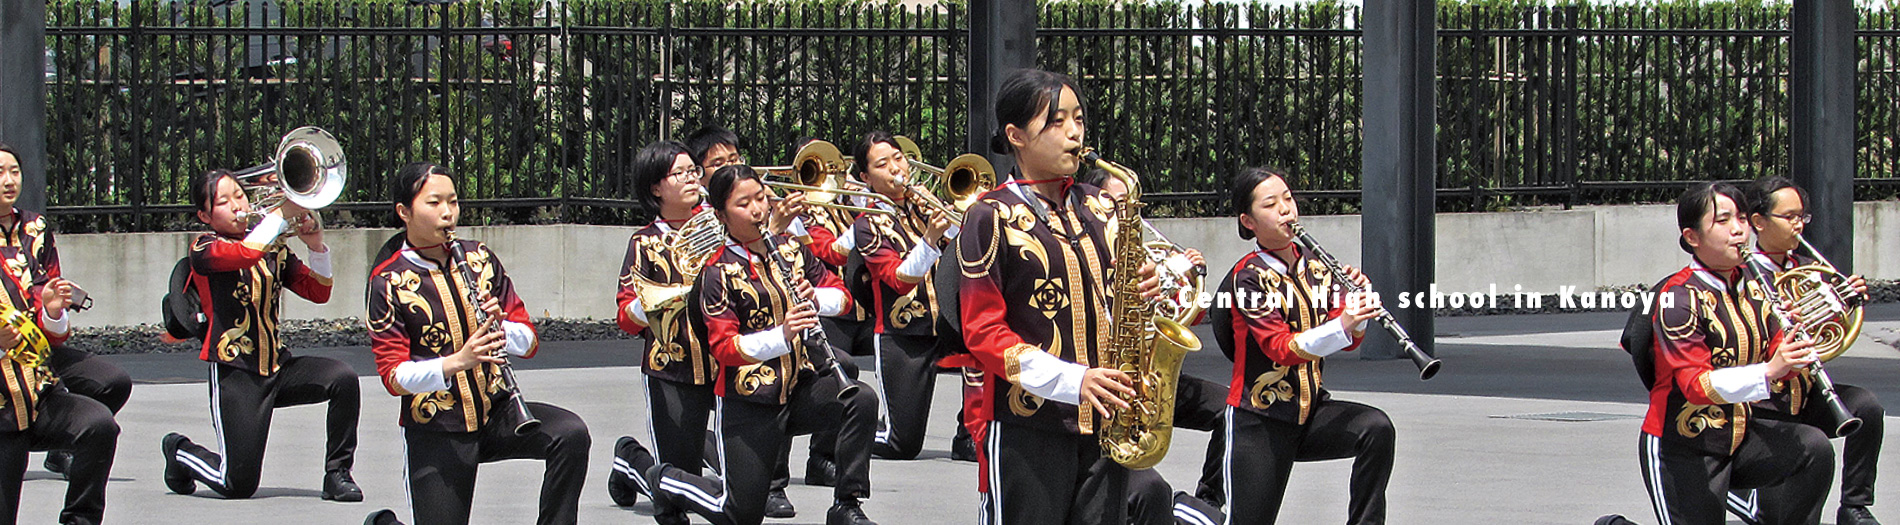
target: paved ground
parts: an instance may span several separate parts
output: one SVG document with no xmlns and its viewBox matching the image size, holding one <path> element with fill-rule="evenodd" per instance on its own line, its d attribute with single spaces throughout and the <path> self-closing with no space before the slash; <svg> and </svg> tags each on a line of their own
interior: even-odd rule
<svg viewBox="0 0 1900 525">
<path fill-rule="evenodd" d="M 1337 397 L 1370 403 L 1386 410 L 1399 428 L 1398 462 L 1389 494 L 1391 523 L 1589 523 L 1600 514 L 1619 513 L 1653 522 L 1634 458 L 1644 399 L 1625 354 L 1614 347 L 1621 314 L 1567 314 L 1439 319 L 1437 342 L 1446 368 L 1434 381 L 1420 383 L 1409 362 L 1336 359 L 1328 363 L 1327 380 Z M 203 364 L 189 356 L 112 356 L 141 382 L 119 420 L 124 430 L 109 492 L 108 520 L 119 523 L 235 523 L 326 524 L 357 523 L 370 510 L 391 506 L 408 519 L 395 403 L 372 377 L 361 381 L 366 397 L 356 475 L 368 494 L 366 503 L 342 504 L 320 501 L 322 408 L 302 407 L 278 410 L 259 497 L 242 502 L 169 494 L 162 484 L 159 437 L 176 430 L 211 444 Z M 595 436 L 587 487 L 582 496 L 582 523 L 649 523 L 646 501 L 630 510 L 611 506 L 603 486 L 614 438 L 645 431 L 644 403 L 636 403 L 636 374 L 624 342 L 546 344 L 539 358 L 522 364 L 521 381 L 529 398 L 569 408 L 584 417 Z M 948 375 L 938 388 L 924 459 L 906 462 L 874 461 L 869 515 L 887 525 L 975 522 L 974 465 L 947 459 L 957 395 Z M 1900 399 L 1893 377 L 1900 371 L 1900 305 L 1874 308 L 1862 344 L 1828 366 L 1838 382 L 1867 386 L 1887 400 Z M 476 523 L 532 523 L 541 467 L 539 462 L 511 461 L 484 466 L 477 490 Z M 1298 465 L 1282 524 L 1334 523 L 1344 519 L 1347 461 Z M 26 522 L 48 522 L 57 512 L 66 484 L 36 466 L 26 484 L 22 515 Z M 792 496 L 801 516 L 774 524 L 822 523 L 830 489 L 802 486 L 803 438 L 795 449 Z M 1174 453 L 1159 468 L 1168 479 L 1184 484 L 1193 479 L 1208 435 L 1184 430 L 1176 433 Z M 1227 378 L 1229 365 L 1217 350 L 1190 356 L 1185 371 L 1206 378 Z M 305 351 L 345 359 L 362 372 L 372 371 L 366 348 L 340 348 Z M 1578 423 L 1499 417 L 1587 411 L 1605 419 Z M 1878 490 L 1882 502 L 1900 501 L 1893 481 Z M 1900 520 L 1900 504 L 1875 507 L 1891 520 Z M 1900 465 L 1882 459 L 1889 473 Z M 1823 522 L 1833 522 L 1831 502 Z"/>
</svg>

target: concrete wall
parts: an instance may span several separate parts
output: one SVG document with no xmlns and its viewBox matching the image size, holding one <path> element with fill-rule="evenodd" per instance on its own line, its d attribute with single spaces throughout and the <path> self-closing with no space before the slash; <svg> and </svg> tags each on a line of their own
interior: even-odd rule
<svg viewBox="0 0 1900 525">
<path fill-rule="evenodd" d="M 1441 292 L 1486 292 L 1493 283 L 1502 294 L 1521 286 L 1524 292 L 1552 293 L 1567 285 L 1586 291 L 1599 286 L 1649 284 L 1687 263 L 1687 256 L 1677 248 L 1673 205 L 1585 207 L 1564 211 L 1441 214 L 1437 216 L 1436 272 Z M 607 319 L 613 315 L 618 272 L 632 227 L 572 225 L 463 227 L 464 237 L 484 240 L 498 253 L 530 310 L 537 316 Z M 93 295 L 96 306 L 74 318 L 82 326 L 118 325 L 159 322 L 158 306 L 171 268 L 196 233 L 66 235 L 59 237 L 64 271 Z M 334 230 L 325 234 L 337 267 L 336 289 L 329 304 L 314 305 L 295 297 L 285 301 L 286 318 L 362 317 L 369 259 L 393 229 Z M 1856 204 L 1856 269 L 1871 278 L 1900 279 L 1900 240 L 1887 240 L 1879 233 L 1900 226 L 1900 202 L 1865 202 Z M 1253 247 L 1237 237 L 1233 218 L 1155 219 L 1155 226 L 1174 242 L 1203 250 L 1215 275 L 1221 275 Z M 1356 265 L 1361 259 L 1359 216 L 1317 216 L 1304 219 L 1307 229 L 1343 262 Z M 306 253 L 299 242 L 291 241 L 298 254 Z"/>
</svg>

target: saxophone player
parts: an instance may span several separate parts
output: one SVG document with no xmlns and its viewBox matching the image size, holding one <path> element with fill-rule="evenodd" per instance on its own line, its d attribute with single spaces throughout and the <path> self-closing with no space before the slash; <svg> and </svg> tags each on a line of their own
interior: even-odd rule
<svg viewBox="0 0 1900 525">
<path fill-rule="evenodd" d="M 1385 413 L 1373 406 L 1331 398 L 1322 385 L 1321 371 L 1325 357 L 1358 347 L 1368 323 L 1384 312 L 1376 294 L 1337 294 L 1329 269 L 1304 255 L 1288 225 L 1300 216 L 1285 172 L 1269 168 L 1251 168 L 1234 177 L 1231 192 L 1240 238 L 1253 240 L 1256 249 L 1238 261 L 1221 285 L 1220 294 L 1233 298 L 1231 308 L 1220 305 L 1228 324 L 1214 329 L 1231 333 L 1235 338 L 1221 349 L 1235 362 L 1224 429 L 1223 494 L 1252 494 L 1228 500 L 1230 523 L 1274 523 L 1281 507 L 1293 463 L 1354 457 L 1349 485 L 1348 524 L 1385 523 L 1386 489 L 1394 461 L 1394 427 Z M 1356 267 L 1345 272 L 1363 287 L 1368 283 Z"/>
<path fill-rule="evenodd" d="M 1769 177 L 1748 185 L 1748 221 L 1756 236 L 1755 262 L 1778 273 L 1818 262 L 1813 254 L 1801 252 L 1800 236 L 1810 218 L 1805 207 L 1806 192 L 1785 177 Z M 1862 421 L 1862 428 L 1845 438 L 1841 456 L 1841 498 L 1836 523 L 1843 525 L 1878 524 L 1868 507 L 1873 505 L 1877 463 L 1884 433 L 1884 409 L 1873 393 L 1861 387 L 1836 383 L 1835 389 L 1843 404 Z M 1831 437 L 1837 426 L 1826 421 L 1830 413 L 1819 404 L 1819 387 L 1803 375 L 1797 375 L 1789 381 L 1774 385 L 1770 397 L 1754 404 L 1753 411 L 1759 417 L 1801 422 L 1829 432 Z M 1760 496 L 1752 491 L 1735 491 L 1727 501 L 1730 511 L 1752 523 L 1759 523 Z M 1846 278 L 1846 285 L 1863 299 L 1868 295 L 1865 279 L 1857 275 Z"/>
<path fill-rule="evenodd" d="M 368 281 L 366 321 L 379 377 L 390 394 L 401 398 L 399 421 L 404 430 L 405 470 L 414 519 L 420 524 L 467 524 L 471 513 L 479 464 L 509 459 L 544 459 L 537 524 L 575 524 L 591 440 L 586 424 L 577 414 L 551 404 L 526 402 L 527 411 L 542 423 L 523 434 L 506 421 L 513 406 L 501 376 L 506 359 L 498 354 L 532 359 L 540 342 L 525 307 L 498 257 L 481 242 L 451 237 L 460 209 L 452 173 L 444 166 L 412 162 L 391 179 L 390 194 L 396 216 L 404 226 L 391 253 L 377 261 Z M 387 510 L 371 515 L 371 523 L 393 522 L 393 513 Z M 479 323 L 477 309 L 485 311 L 486 323 Z"/>
</svg>

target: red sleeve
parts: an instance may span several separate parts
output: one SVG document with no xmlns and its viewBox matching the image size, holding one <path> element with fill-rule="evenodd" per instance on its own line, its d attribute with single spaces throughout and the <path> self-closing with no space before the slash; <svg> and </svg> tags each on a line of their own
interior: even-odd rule
<svg viewBox="0 0 1900 525">
<path fill-rule="evenodd" d="M 397 310 L 389 280 L 382 274 L 379 267 L 370 281 L 368 288 L 366 325 L 371 337 L 371 349 L 378 374 L 387 391 L 394 396 L 409 394 L 395 380 L 395 369 L 401 364 L 411 360 L 410 341 L 402 317 Z"/>
<path fill-rule="evenodd" d="M 892 289 L 896 294 L 907 294 L 923 281 L 908 282 L 898 276 L 897 271 L 908 254 L 899 252 L 893 239 L 886 238 L 870 225 L 869 217 L 860 220 L 854 229 L 856 245 L 859 251 L 864 254 L 864 266 L 874 280 Z"/>
<path fill-rule="evenodd" d="M 648 329 L 646 325 L 628 314 L 628 306 L 638 298 L 635 280 L 639 275 L 639 270 L 645 265 L 639 244 L 639 234 L 630 237 L 619 280 L 619 289 L 616 295 L 616 322 L 623 331 L 637 336 L 645 334 Z"/>
<path fill-rule="evenodd" d="M 1295 366 L 1318 360 L 1321 358 L 1298 347 L 1294 340 L 1299 333 L 1292 330 L 1286 320 L 1282 309 L 1273 307 L 1274 297 L 1282 291 L 1268 289 L 1263 285 L 1262 270 L 1256 267 L 1249 267 L 1234 282 L 1237 292 L 1234 298 L 1236 340 L 1250 341 L 1254 347 L 1260 348 L 1263 356 L 1281 365 Z M 1343 311 L 1343 306 L 1332 300 L 1334 306 L 1328 311 L 1327 319 L 1336 319 Z M 1341 351 L 1355 350 L 1363 338 L 1354 336 L 1353 343 Z"/>
<path fill-rule="evenodd" d="M 739 320 L 728 298 L 723 270 L 718 265 L 710 265 L 703 269 L 698 277 L 701 309 L 706 324 L 710 353 L 723 366 L 745 366 L 755 362 L 737 347 L 740 334 Z"/>
<path fill-rule="evenodd" d="M 503 320 L 520 324 L 526 327 L 535 334 L 533 346 L 521 357 L 525 359 L 534 357 L 538 352 L 540 341 L 525 304 L 515 291 L 511 279 L 507 274 L 498 256 L 484 245 L 478 243 L 478 249 L 487 254 L 488 260 L 492 268 L 490 291 L 497 299 L 503 311 Z"/>
<path fill-rule="evenodd" d="M 1706 342 L 1695 307 L 1694 296 L 1678 283 L 1672 283 L 1668 293 L 1678 294 L 1674 304 L 1657 312 L 1654 324 L 1656 345 L 1655 358 L 1658 378 L 1668 377 L 1689 403 L 1704 405 L 1726 404 L 1730 402 L 1719 398 L 1708 379 L 1708 374 L 1714 370 L 1711 351 Z M 1664 389 L 1669 386 L 1660 384 Z"/>
<path fill-rule="evenodd" d="M 317 304 L 326 304 L 330 298 L 333 282 L 331 278 L 319 276 L 312 271 L 309 267 L 293 254 L 288 257 L 287 267 L 285 271 L 287 288 L 297 295 Z"/>
<path fill-rule="evenodd" d="M 992 205 L 981 204 L 971 207 L 958 238 L 959 266 L 964 277 L 959 288 L 963 333 L 968 350 L 977 362 L 977 367 L 987 372 L 1008 377 L 1008 354 L 1027 344 L 1008 326 L 1005 313 L 1008 307 L 1001 294 L 996 267 L 996 251 L 991 249 L 992 240 L 999 242 L 1001 224 Z"/>
<path fill-rule="evenodd" d="M 809 251 L 816 255 L 818 259 L 835 267 L 844 267 L 848 261 L 848 254 L 834 249 L 837 236 L 825 226 L 807 226 Z"/>
<path fill-rule="evenodd" d="M 236 271 L 256 265 L 265 255 L 265 246 L 246 243 L 241 241 L 226 239 L 213 234 L 204 234 L 194 241 L 188 256 L 192 270 L 201 275 Z"/>
<path fill-rule="evenodd" d="M 840 277 L 815 260 L 811 249 L 807 248 L 805 252 L 805 265 L 804 270 L 805 278 L 816 288 L 829 288 L 834 289 L 843 294 L 844 308 L 839 315 L 850 313 L 855 303 L 848 289 Z"/>
</svg>

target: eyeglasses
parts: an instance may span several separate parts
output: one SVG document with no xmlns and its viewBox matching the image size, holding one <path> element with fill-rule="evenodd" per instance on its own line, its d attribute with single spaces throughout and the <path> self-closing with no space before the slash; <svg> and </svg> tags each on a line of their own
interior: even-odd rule
<svg viewBox="0 0 1900 525">
<path fill-rule="evenodd" d="M 1794 224 L 1799 225 L 1804 225 L 1810 223 L 1812 220 L 1812 215 L 1805 213 L 1799 215 L 1789 214 L 1787 215 L 1773 214 L 1771 212 L 1770 216 L 1775 217 L 1789 221 Z"/>
<path fill-rule="evenodd" d="M 704 170 L 697 166 L 689 168 L 680 170 L 676 170 L 668 173 L 668 177 L 686 180 L 695 180 L 704 177 Z"/>
<path fill-rule="evenodd" d="M 711 158 L 706 159 L 706 163 L 705 170 L 715 170 L 725 166 L 743 164 L 745 159 L 736 153 L 734 153 L 725 157 Z"/>
</svg>

